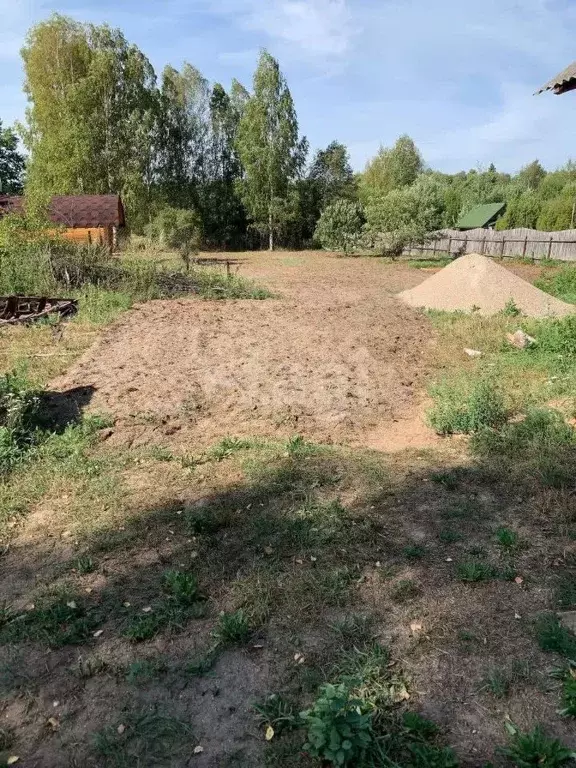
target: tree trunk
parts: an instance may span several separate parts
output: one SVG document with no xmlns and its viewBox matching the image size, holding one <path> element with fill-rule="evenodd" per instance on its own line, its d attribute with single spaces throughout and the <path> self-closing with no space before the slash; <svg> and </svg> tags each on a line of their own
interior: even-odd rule
<svg viewBox="0 0 576 768">
<path fill-rule="evenodd" d="M 274 244 L 273 223 L 273 219 L 272 212 L 270 209 L 269 214 L 269 251 L 273 251 L 274 249 Z"/>
</svg>

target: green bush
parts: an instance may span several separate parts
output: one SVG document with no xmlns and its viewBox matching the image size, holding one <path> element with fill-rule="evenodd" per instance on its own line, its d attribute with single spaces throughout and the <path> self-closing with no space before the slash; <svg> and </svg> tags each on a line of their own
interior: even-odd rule
<svg viewBox="0 0 576 768">
<path fill-rule="evenodd" d="M 0 474 L 5 473 L 14 467 L 31 447 L 38 441 L 40 425 L 39 418 L 39 409 L 40 401 L 39 394 L 26 379 L 22 372 L 15 371 L 4 374 L 0 378 Z"/>
<path fill-rule="evenodd" d="M 319 695 L 312 708 L 301 713 L 300 717 L 307 730 L 307 741 L 303 748 L 309 754 L 333 766 L 359 765 L 369 747 L 375 739 L 372 724 L 372 713 L 368 712 L 360 699 L 353 698 L 349 687 L 344 684 L 335 685 L 325 684 L 320 688 Z"/>
<path fill-rule="evenodd" d="M 202 220 L 200 214 L 192 209 L 183 209 L 171 207 L 164 207 L 147 227 L 147 234 L 153 241 L 158 242 L 161 246 L 177 250 L 188 267 L 191 253 L 197 253 L 200 247 L 202 238 Z"/>
<path fill-rule="evenodd" d="M 314 238 L 326 249 L 347 253 L 354 249 L 357 243 L 363 227 L 363 216 L 361 210 L 357 204 L 345 199 L 340 199 L 327 206 L 322 213 L 317 223 Z"/>
<path fill-rule="evenodd" d="M 473 384 L 472 388 L 467 391 L 465 385 L 456 385 L 446 382 L 433 388 L 431 393 L 435 402 L 433 407 L 428 413 L 428 421 L 437 433 L 445 435 L 461 433 L 466 434 L 474 433 L 483 428 L 498 429 L 505 424 L 509 415 L 501 392 L 492 380 L 483 378 Z"/>
<path fill-rule="evenodd" d="M 551 320 L 541 324 L 538 330 L 537 346 L 537 350 L 545 352 L 576 357 L 576 315 L 570 315 L 564 318 Z"/>
</svg>

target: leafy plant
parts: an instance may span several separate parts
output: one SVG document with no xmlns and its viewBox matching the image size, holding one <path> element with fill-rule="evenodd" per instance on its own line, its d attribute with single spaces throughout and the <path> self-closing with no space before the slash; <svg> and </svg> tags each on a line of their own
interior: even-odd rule
<svg viewBox="0 0 576 768">
<path fill-rule="evenodd" d="M 539 766 L 545 768 L 555 768 L 566 763 L 575 757 L 574 753 L 559 741 L 546 735 L 540 726 L 535 727 L 532 731 L 525 733 L 520 732 L 514 725 L 508 723 L 507 727 L 511 736 L 509 746 L 502 750 L 503 754 L 510 759 L 517 768 L 530 768 L 530 766 Z"/>
<path fill-rule="evenodd" d="M 228 644 L 240 644 L 246 642 L 253 631 L 251 625 L 249 618 L 243 609 L 238 609 L 237 611 L 229 613 L 224 612 L 220 614 L 217 626 L 214 632 L 215 637 L 219 643 Z"/>
<path fill-rule="evenodd" d="M 507 301 L 503 310 L 502 309 L 502 314 L 507 317 L 518 317 L 521 313 L 520 309 L 517 306 L 513 298 L 511 297 Z"/>
<path fill-rule="evenodd" d="M 307 730 L 308 741 L 304 744 L 304 750 L 314 757 L 318 757 L 331 765 L 343 766 L 352 762 L 359 763 L 375 738 L 372 722 L 372 713 L 366 710 L 361 700 L 353 697 L 348 686 L 344 684 L 324 684 L 319 691 L 319 695 L 311 709 L 301 712 L 300 717 Z"/>
<path fill-rule="evenodd" d="M 147 227 L 147 233 L 150 238 L 156 241 L 161 245 L 178 251 L 182 258 L 187 269 L 189 268 L 191 254 L 197 253 L 200 247 L 202 236 L 202 220 L 198 212 L 192 209 L 184 209 L 167 206 L 161 210 Z"/>
<path fill-rule="evenodd" d="M 91 573 L 96 569 L 96 564 L 92 557 L 85 555 L 78 558 L 74 561 L 73 569 L 79 574 L 83 575 Z"/>
<path fill-rule="evenodd" d="M 293 704 L 289 701 L 279 694 L 271 694 L 262 701 L 253 705 L 253 707 L 258 716 L 259 723 L 267 728 L 272 728 L 273 734 L 279 735 L 282 731 L 291 730 L 299 727 L 300 724 Z"/>
<path fill-rule="evenodd" d="M 433 388 L 431 393 L 435 403 L 432 409 L 428 413 L 428 420 L 437 433 L 445 435 L 460 433 L 468 434 L 477 432 L 484 428 L 498 429 L 506 423 L 508 415 L 503 396 L 499 388 L 491 379 L 482 378 L 473 384 L 472 388 L 468 391 L 459 386 L 446 382 Z"/>
<path fill-rule="evenodd" d="M 197 577 L 192 573 L 175 570 L 169 570 L 165 572 L 163 579 L 163 589 L 168 594 L 169 598 L 183 605 L 191 605 L 201 599 L 198 584 Z"/>
</svg>

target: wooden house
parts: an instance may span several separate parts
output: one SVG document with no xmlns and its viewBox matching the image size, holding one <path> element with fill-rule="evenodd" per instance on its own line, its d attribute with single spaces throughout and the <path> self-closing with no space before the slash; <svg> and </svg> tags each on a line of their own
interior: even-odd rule
<svg viewBox="0 0 576 768">
<path fill-rule="evenodd" d="M 76 195 L 72 196 L 53 196 L 48 207 L 48 216 L 51 221 L 64 227 L 62 234 L 64 238 L 79 243 L 95 243 L 107 245 L 110 249 L 114 249 L 117 244 L 118 229 L 125 226 L 125 218 L 124 209 L 121 199 L 118 195 Z M 0 196 L 0 216 L 4 213 L 23 212 L 24 208 L 24 198 L 16 196 Z"/>
</svg>

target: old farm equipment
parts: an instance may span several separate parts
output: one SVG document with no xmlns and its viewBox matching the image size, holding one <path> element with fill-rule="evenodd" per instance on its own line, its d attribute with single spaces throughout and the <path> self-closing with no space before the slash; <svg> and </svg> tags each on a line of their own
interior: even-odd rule
<svg viewBox="0 0 576 768">
<path fill-rule="evenodd" d="M 51 315 L 58 315 L 62 318 L 77 313 L 77 301 L 72 299 L 20 296 L 0 296 L 0 325 L 29 323 Z"/>
</svg>

